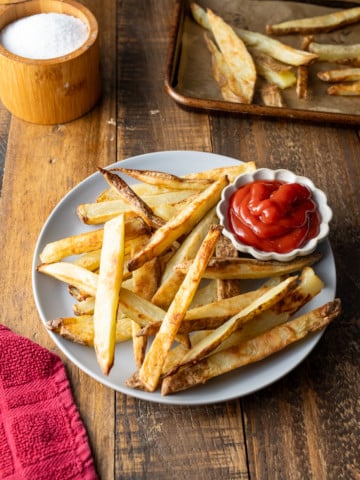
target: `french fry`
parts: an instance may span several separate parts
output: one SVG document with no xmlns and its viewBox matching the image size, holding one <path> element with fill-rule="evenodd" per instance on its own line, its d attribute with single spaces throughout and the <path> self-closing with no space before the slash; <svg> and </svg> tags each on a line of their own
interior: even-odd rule
<svg viewBox="0 0 360 480">
<path fill-rule="evenodd" d="M 293 289 L 281 300 L 268 310 L 263 311 L 252 320 L 242 325 L 241 329 L 237 330 L 221 343 L 211 354 L 211 355 L 239 344 L 266 332 L 271 329 L 288 321 L 292 315 L 313 298 L 321 291 L 324 285 L 320 278 L 316 275 L 313 269 L 309 267 L 305 267 L 302 271 L 300 276 L 298 285 Z M 171 352 L 163 368 L 163 374 L 175 369 L 183 357 L 189 350 L 185 350 L 184 347 L 176 347 Z M 194 332 L 191 337 L 191 344 L 194 345 L 211 333 L 203 330 L 199 332 Z M 269 288 L 272 284 L 279 284 L 280 280 L 277 276 L 276 283 L 271 280 L 267 280 L 266 284 Z M 183 326 L 186 320 L 183 321 Z"/>
<path fill-rule="evenodd" d="M 141 267 L 133 272 L 133 291 L 135 294 L 142 295 L 143 298 L 150 301 L 152 297 L 157 289 L 160 279 L 161 272 L 160 271 L 159 258 L 155 258 L 145 263 L 142 267 Z M 140 327 L 136 322 L 132 321 L 132 337 L 134 356 L 136 367 L 140 368 L 144 360 L 147 344 L 147 338 L 144 336 L 137 336 Z M 131 254 L 135 254 L 148 240 L 148 236 L 143 236 L 133 241 Z"/>
<path fill-rule="evenodd" d="M 73 305 L 73 310 L 74 314 L 78 316 L 87 315 L 92 315 L 94 311 L 95 299 L 94 297 L 90 296 L 86 298 L 78 301 L 78 302 Z"/>
<path fill-rule="evenodd" d="M 256 279 L 289 274 L 302 269 L 304 267 L 315 263 L 320 260 L 321 254 L 315 253 L 307 256 L 299 257 L 292 261 L 288 262 L 264 261 L 248 258 L 217 258 L 215 257 L 210 260 L 204 274 L 204 278 L 211 279 Z M 188 261 L 173 267 L 177 270 L 184 273 L 189 267 L 192 261 Z"/>
<path fill-rule="evenodd" d="M 91 296 L 95 296 L 96 294 L 98 283 L 98 275 L 84 268 L 71 263 L 63 262 L 56 262 L 48 264 L 42 263 L 37 266 L 37 271 L 46 274 L 63 282 L 69 285 L 73 285 L 80 290 Z"/>
<path fill-rule="evenodd" d="M 317 60 L 317 54 L 313 52 L 310 52 L 294 48 L 275 39 L 262 34 L 261 33 L 237 28 L 236 32 L 248 47 L 254 47 L 259 51 L 270 56 L 279 61 L 291 66 L 307 65 L 313 63 Z"/>
<path fill-rule="evenodd" d="M 342 83 L 331 85 L 331 86 L 327 88 L 327 94 L 331 95 L 344 96 L 356 96 L 360 95 L 360 81 L 356 82 L 350 83 Z"/>
<path fill-rule="evenodd" d="M 119 301 L 119 295 L 122 279 L 124 264 L 125 227 L 124 216 L 121 215 L 111 220 L 104 225 L 104 235 L 100 263 L 100 267 L 97 290 L 95 295 L 94 318 L 94 344 L 97 360 L 104 374 L 108 375 L 113 365 L 114 359 L 117 312 Z"/>
<path fill-rule="evenodd" d="M 87 269 L 91 271 L 97 271 L 99 267 L 100 263 L 101 249 L 100 247 L 99 249 L 82 254 L 81 256 L 75 259 L 73 263 L 77 265 Z"/>
<path fill-rule="evenodd" d="M 266 106 L 277 107 L 284 107 L 285 105 L 283 97 L 279 88 L 276 84 L 267 84 L 263 85 L 260 90 L 261 97 L 263 102 Z"/>
<path fill-rule="evenodd" d="M 256 71 L 254 62 L 244 43 L 238 35 L 234 31 L 224 20 L 209 9 L 207 9 L 207 15 L 211 28 L 212 32 L 229 68 L 232 75 L 227 78 L 229 87 L 241 101 L 243 103 L 250 104 L 253 98 L 256 79 Z"/>
<path fill-rule="evenodd" d="M 217 279 L 216 281 L 217 285 L 217 300 L 228 298 L 240 294 L 242 290 L 242 283 L 237 279 L 229 280 Z M 216 246 L 215 253 L 216 257 L 238 257 L 238 252 L 229 239 L 223 235 L 221 235 L 218 241 Z"/>
<path fill-rule="evenodd" d="M 217 328 L 232 316 L 233 316 L 250 303 L 267 291 L 267 287 L 265 287 L 228 298 L 219 299 L 207 304 L 201 306 L 188 309 L 179 329 L 179 333 L 189 333 L 196 330 L 208 330 Z M 161 326 L 161 322 L 151 322 L 138 332 L 141 335 L 155 335 Z"/>
<path fill-rule="evenodd" d="M 116 188 L 119 192 L 121 196 L 132 208 L 134 212 L 141 217 L 150 226 L 154 228 L 158 228 L 164 224 L 164 220 L 154 214 L 152 210 L 144 200 L 132 190 L 130 186 L 119 176 L 109 171 L 102 168 L 98 167 L 98 169 L 102 174 L 108 183 Z"/>
<path fill-rule="evenodd" d="M 120 214 L 124 213 L 127 219 L 137 216 L 137 212 L 133 208 L 133 207 L 120 198 L 120 199 L 111 200 L 82 204 L 77 207 L 77 213 L 80 219 L 85 223 L 91 225 L 95 225 L 103 223 Z M 169 213 L 166 214 L 167 219 L 176 212 L 177 205 L 183 200 L 189 199 L 193 195 L 197 194 L 197 190 L 183 190 L 181 191 L 163 192 L 156 194 L 142 196 L 142 198 L 145 202 L 157 216 L 164 213 L 164 204 L 168 209 Z"/>
<path fill-rule="evenodd" d="M 206 285 L 201 287 L 198 289 L 190 306 L 190 308 L 194 308 L 216 301 L 217 297 L 217 287 L 216 280 L 210 280 Z"/>
<path fill-rule="evenodd" d="M 214 208 L 212 208 L 188 235 L 179 248 L 169 261 L 167 263 L 161 279 L 160 286 L 154 294 L 152 298 L 152 303 L 159 306 L 164 309 L 168 308 L 183 280 L 185 275 L 173 268 L 175 265 L 183 261 L 194 258 L 212 223 L 216 223 L 217 220 Z"/>
<path fill-rule="evenodd" d="M 260 33 L 238 28 L 234 28 L 236 33 L 246 45 L 248 47 L 256 48 L 257 52 L 268 55 L 275 59 L 288 65 L 296 66 L 309 64 L 315 62 L 317 58 L 316 54 L 297 49 L 294 48 L 268 36 Z M 190 6 L 192 15 L 194 19 L 199 25 L 208 30 L 211 30 L 210 22 L 206 11 L 196 3 L 192 2 Z"/>
<path fill-rule="evenodd" d="M 202 27 L 207 30 L 211 30 L 211 25 L 209 21 L 208 16 L 205 10 L 196 3 L 191 1 L 190 6 L 190 10 L 195 21 Z"/>
<path fill-rule="evenodd" d="M 297 77 L 296 90 L 297 98 L 302 99 L 306 99 L 308 95 L 309 70 L 308 70 L 307 66 L 299 66 L 297 70 Z"/>
<path fill-rule="evenodd" d="M 230 166 L 213 168 L 209 170 L 205 170 L 198 172 L 185 175 L 184 178 L 191 179 L 210 179 L 214 181 L 225 175 L 227 176 L 229 183 L 231 183 L 235 180 L 238 175 L 245 173 L 254 171 L 256 168 L 255 162 L 238 163 L 240 164 Z"/>
<path fill-rule="evenodd" d="M 212 40 L 205 34 L 204 39 L 205 37 L 206 44 L 211 54 L 212 62 L 212 70 L 213 76 L 219 86 L 222 96 L 224 100 L 234 102 L 243 103 L 243 97 L 236 94 L 231 88 L 231 84 L 236 83 L 236 79 L 230 68 L 227 63 L 224 56 Z"/>
<path fill-rule="evenodd" d="M 319 43 L 314 41 L 309 44 L 309 51 L 315 53 L 318 57 L 317 62 L 326 62 L 346 65 L 350 65 L 355 67 L 360 65 L 360 44 L 335 44 Z"/>
<path fill-rule="evenodd" d="M 356 23 L 360 21 L 360 7 L 354 7 L 322 15 L 286 21 L 276 24 L 266 26 L 266 33 L 274 35 L 281 35 L 293 33 L 304 34 L 310 34 L 331 32 L 344 26 Z"/>
<path fill-rule="evenodd" d="M 165 193 L 167 189 L 164 189 L 156 185 L 152 185 L 143 183 L 132 184 L 131 187 L 136 194 L 142 197 L 149 195 L 156 195 L 160 193 Z M 99 202 L 113 200 L 117 200 L 122 199 L 117 189 L 111 186 L 106 189 L 97 196 L 96 201 Z"/>
<path fill-rule="evenodd" d="M 140 380 L 144 385 L 147 390 L 153 391 L 157 388 L 161 373 L 167 354 L 173 343 L 178 330 L 202 278 L 202 274 L 210 257 L 213 253 L 214 249 L 221 232 L 221 227 L 217 225 L 211 227 L 208 234 L 205 238 L 200 247 L 193 263 L 186 275 L 177 293 L 166 314 L 159 331 L 155 337 L 145 358 L 139 373 Z"/>
<path fill-rule="evenodd" d="M 94 326 L 93 315 L 80 315 L 82 316 L 70 317 L 63 317 L 48 321 L 46 324 L 47 329 L 56 333 L 70 341 L 91 347 L 94 347 Z M 122 318 L 120 322 L 116 322 L 115 342 L 119 343 L 127 341 L 132 338 L 131 329 L 131 323 L 130 319 Z"/>
<path fill-rule="evenodd" d="M 202 190 L 208 186 L 213 181 L 209 179 L 188 179 L 171 174 L 166 172 L 150 170 L 129 169 L 127 168 L 116 167 L 111 170 L 113 171 L 117 171 L 132 177 L 137 180 L 145 183 L 170 190 L 188 190 L 193 191 Z"/>
<path fill-rule="evenodd" d="M 265 310 L 269 309 L 286 295 L 295 284 L 297 277 L 295 276 L 286 279 L 277 285 L 269 289 L 259 297 L 254 300 L 224 323 L 213 331 L 201 341 L 188 351 L 181 361 L 176 367 L 175 370 L 184 365 L 198 361 L 215 349 L 225 340 L 240 327 L 248 322 Z M 167 374 L 175 373 L 171 371 Z"/>
<path fill-rule="evenodd" d="M 162 383 L 161 394 L 166 395 L 186 389 L 195 385 L 202 384 L 210 379 L 238 368 L 261 360 L 304 338 L 309 334 L 323 329 L 339 315 L 341 310 L 341 303 L 339 299 L 335 300 L 284 324 L 276 327 L 252 339 L 203 359 L 193 365 L 187 365 L 179 369 L 176 373 L 164 378 Z"/>
<path fill-rule="evenodd" d="M 318 72 L 317 75 L 318 78 L 325 82 L 351 82 L 360 81 L 360 68 L 353 67 L 355 68 L 340 68 L 332 69 L 325 71 Z"/>
<path fill-rule="evenodd" d="M 302 65 L 297 67 L 297 73 L 296 90 L 297 98 L 302 99 L 307 99 L 309 95 L 309 67 L 306 65 Z M 302 45 L 302 49 L 308 51 L 310 43 L 314 40 L 312 35 L 308 35 L 303 38 Z"/>
<path fill-rule="evenodd" d="M 278 61 L 269 55 L 257 50 L 256 48 L 248 48 L 254 60 L 256 68 L 258 74 L 266 80 L 269 84 L 277 86 L 279 89 L 283 90 L 291 87 L 296 84 L 296 76 L 293 70 L 290 66 Z"/>
<path fill-rule="evenodd" d="M 227 176 L 222 176 L 203 191 L 191 202 L 175 217 L 169 220 L 166 224 L 155 231 L 147 245 L 127 263 L 129 271 L 133 271 L 147 261 L 162 254 L 175 241 L 181 236 L 187 234 L 219 200 L 222 190 L 228 183 Z"/>
<path fill-rule="evenodd" d="M 103 237 L 103 229 L 99 229 L 63 238 L 46 244 L 40 254 L 40 260 L 44 263 L 51 263 L 56 262 L 70 256 L 92 251 L 101 248 Z"/>
</svg>

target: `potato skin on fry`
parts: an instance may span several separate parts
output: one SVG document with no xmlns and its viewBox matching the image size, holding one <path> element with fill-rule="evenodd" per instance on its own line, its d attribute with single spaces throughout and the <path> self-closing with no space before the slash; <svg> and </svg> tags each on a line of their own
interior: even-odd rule
<svg viewBox="0 0 360 480">
<path fill-rule="evenodd" d="M 204 383 L 210 379 L 238 368 L 261 360 L 283 349 L 291 344 L 300 340 L 310 333 L 318 331 L 324 328 L 337 317 L 341 314 L 341 302 L 339 298 L 282 325 L 278 326 L 269 331 L 250 340 L 208 357 L 195 364 L 181 368 L 174 374 L 163 379 L 161 392 L 163 396 L 180 391 Z"/>
</svg>

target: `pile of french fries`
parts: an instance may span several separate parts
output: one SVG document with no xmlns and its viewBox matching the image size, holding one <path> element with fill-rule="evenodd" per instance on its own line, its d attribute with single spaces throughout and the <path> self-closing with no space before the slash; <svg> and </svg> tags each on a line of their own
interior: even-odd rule
<svg viewBox="0 0 360 480">
<path fill-rule="evenodd" d="M 285 104 L 282 91 L 294 87 L 298 98 L 305 99 L 309 97 L 309 65 L 319 62 L 333 63 L 338 67 L 317 73 L 321 81 L 334 83 L 325 91 L 330 95 L 350 96 L 360 94 L 360 44 L 327 44 L 316 42 L 314 36 L 318 33 L 331 32 L 360 22 L 360 7 L 350 8 L 319 16 L 288 21 L 272 25 L 266 25 L 266 34 L 235 27 L 224 21 L 222 17 L 216 14 L 210 8 L 206 9 L 192 1 L 190 8 L 193 19 L 206 31 L 204 36 L 207 47 L 211 55 L 211 64 L 212 74 L 218 85 L 223 99 L 232 102 L 247 104 L 253 103 L 255 91 L 258 87 L 263 104 L 270 106 L 283 107 Z M 301 38 L 300 48 L 294 48 L 274 37 L 293 33 Z"/>
<path fill-rule="evenodd" d="M 341 302 L 337 299 L 294 319 L 294 314 L 322 290 L 324 284 L 312 267 L 321 257 L 317 253 L 288 262 L 263 262 L 240 256 L 223 234 L 216 215 L 216 207 L 224 187 L 242 173 L 255 170 L 255 163 L 249 162 L 233 166 L 216 168 L 180 177 L 165 172 L 122 168 L 98 169 L 104 179 L 104 191 L 91 203 L 78 205 L 77 214 L 84 224 L 93 226 L 80 234 L 59 239 L 45 245 L 41 252 L 37 271 L 65 283 L 73 300 L 73 316 L 47 320 L 47 328 L 67 339 L 94 348 L 99 367 L 106 376 L 114 366 L 116 343 L 132 341 L 135 367 L 126 384 L 130 387 L 152 392 L 160 389 L 162 395 L 178 392 L 245 365 L 259 361 L 314 332 L 323 328 L 339 314 Z M 258 281 L 256 289 L 243 288 L 250 279 Z M 135 179 L 136 183 L 128 184 L 123 176 Z"/>
</svg>

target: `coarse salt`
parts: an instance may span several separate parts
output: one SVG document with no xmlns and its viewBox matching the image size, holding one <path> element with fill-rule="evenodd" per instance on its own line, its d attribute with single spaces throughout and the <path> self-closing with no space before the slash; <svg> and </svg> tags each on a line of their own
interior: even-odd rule
<svg viewBox="0 0 360 480">
<path fill-rule="evenodd" d="M 56 58 L 71 53 L 81 46 L 87 39 L 89 35 L 89 31 L 87 25 L 80 19 L 70 15 L 59 13 L 40 13 L 19 19 L 5 26 L 0 33 L 0 42 L 4 48 L 13 53 L 20 56 L 32 59 L 49 59 Z"/>
</svg>

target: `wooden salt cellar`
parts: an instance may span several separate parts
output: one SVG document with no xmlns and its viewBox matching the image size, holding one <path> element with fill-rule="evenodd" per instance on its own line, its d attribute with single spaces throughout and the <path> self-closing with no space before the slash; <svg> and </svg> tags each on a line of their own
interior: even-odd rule
<svg viewBox="0 0 360 480">
<path fill-rule="evenodd" d="M 66 55 L 53 59 L 39 60 L 29 59 L 13 54 L 0 45 L 0 98 L 4 105 L 12 114 L 21 119 L 38 124 L 54 124 L 67 122 L 75 119 L 86 113 L 95 106 L 100 96 L 101 85 L 100 76 L 100 59 L 97 20 L 87 8 L 73 0 L 32 0 L 25 2 L 12 4 L 2 8 L 0 12 L 0 30 L 13 21 L 31 15 L 42 13 L 60 13 L 75 16 L 84 22 L 88 26 L 89 36 L 87 40 L 81 47 Z"/>
</svg>

